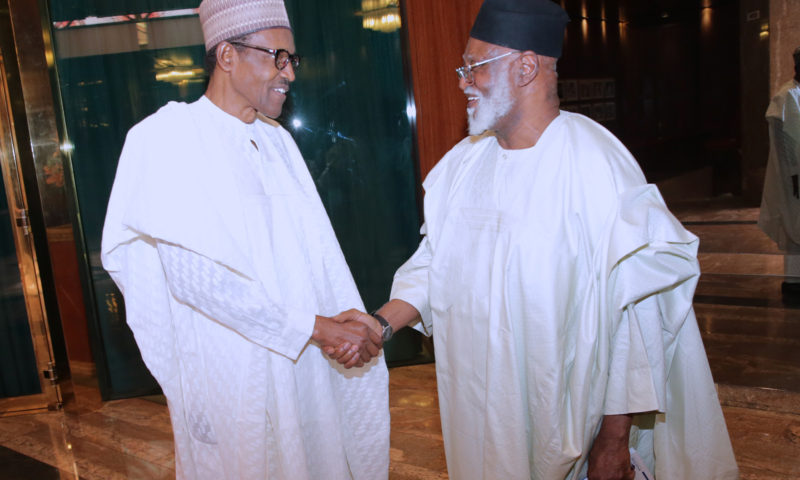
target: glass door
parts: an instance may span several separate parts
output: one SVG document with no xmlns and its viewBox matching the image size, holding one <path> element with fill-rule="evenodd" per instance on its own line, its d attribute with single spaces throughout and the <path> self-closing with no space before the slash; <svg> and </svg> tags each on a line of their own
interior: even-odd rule
<svg viewBox="0 0 800 480">
<path fill-rule="evenodd" d="M 11 114 L 3 57 L 0 52 L 0 161 L 2 181 L 0 181 L 0 416 L 4 416 L 57 408 L 61 405 L 61 394 L 56 382 L 50 338 L 42 303 L 41 288 L 28 220 L 26 201 L 17 161 L 17 146 Z"/>
</svg>

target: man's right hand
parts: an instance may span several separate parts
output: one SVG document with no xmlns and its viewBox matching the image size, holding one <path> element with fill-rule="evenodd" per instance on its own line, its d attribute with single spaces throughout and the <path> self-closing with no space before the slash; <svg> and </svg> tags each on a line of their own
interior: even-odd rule
<svg viewBox="0 0 800 480">
<path fill-rule="evenodd" d="M 330 355 L 334 352 L 340 352 L 339 358 L 332 357 L 343 364 L 345 368 L 358 367 L 362 366 L 379 353 L 382 345 L 380 334 L 360 321 L 354 320 L 335 320 L 327 317 L 317 316 L 312 337 L 320 346 L 324 352 Z M 347 359 L 343 362 L 338 359 Z"/>
</svg>

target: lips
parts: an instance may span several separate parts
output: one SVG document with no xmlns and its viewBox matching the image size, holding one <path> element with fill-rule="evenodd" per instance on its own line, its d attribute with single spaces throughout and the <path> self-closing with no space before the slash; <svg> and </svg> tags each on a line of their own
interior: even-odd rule
<svg viewBox="0 0 800 480">
<path fill-rule="evenodd" d="M 476 106 L 480 99 L 480 95 L 475 92 L 468 89 L 464 91 L 464 92 L 467 97 L 467 107 L 469 108 L 473 108 Z"/>
</svg>

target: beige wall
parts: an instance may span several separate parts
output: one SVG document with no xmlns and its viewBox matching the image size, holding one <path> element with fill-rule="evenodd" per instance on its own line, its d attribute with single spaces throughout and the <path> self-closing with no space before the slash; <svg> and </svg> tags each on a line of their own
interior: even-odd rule
<svg viewBox="0 0 800 480">
<path fill-rule="evenodd" d="M 796 0 L 770 0 L 770 80 L 771 94 L 775 93 L 781 85 L 791 79 L 794 74 L 793 63 L 791 55 L 795 48 L 800 47 L 800 2 Z"/>
</svg>

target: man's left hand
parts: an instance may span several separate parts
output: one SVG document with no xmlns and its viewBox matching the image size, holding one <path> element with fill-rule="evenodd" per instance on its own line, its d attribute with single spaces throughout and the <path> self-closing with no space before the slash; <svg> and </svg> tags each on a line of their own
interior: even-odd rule
<svg viewBox="0 0 800 480">
<path fill-rule="evenodd" d="M 631 423 L 631 415 L 608 415 L 604 417 L 600 431 L 595 439 L 589 454 L 588 475 L 588 480 L 633 480 L 636 473 L 632 470 L 628 440 Z"/>
</svg>

